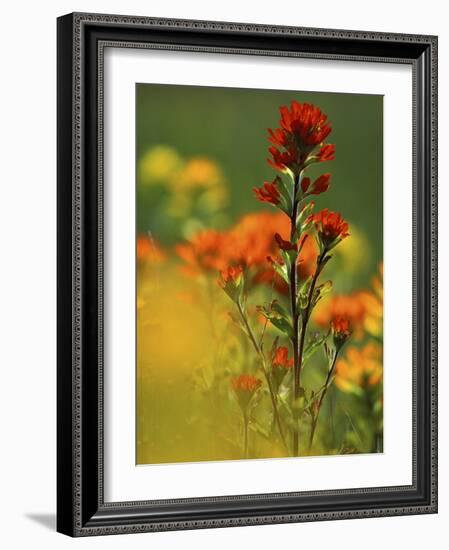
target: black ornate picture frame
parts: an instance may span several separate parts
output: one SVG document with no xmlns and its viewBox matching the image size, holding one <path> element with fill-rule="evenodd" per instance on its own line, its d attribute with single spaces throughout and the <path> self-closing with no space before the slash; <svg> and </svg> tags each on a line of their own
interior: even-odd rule
<svg viewBox="0 0 449 550">
<path fill-rule="evenodd" d="M 58 460 L 57 531 L 72 536 L 81 536 L 278 523 L 430 513 L 437 513 L 437 37 L 429 36 L 164 19 L 76 13 L 58 18 L 58 388 Z M 149 48 L 220 53 L 224 55 L 244 54 L 409 64 L 413 71 L 413 267 L 413 410 L 413 484 L 407 486 L 253 495 L 155 500 L 150 493 L 146 501 L 105 503 L 103 472 L 103 161 L 103 57 L 105 45 L 127 48 Z"/>
</svg>

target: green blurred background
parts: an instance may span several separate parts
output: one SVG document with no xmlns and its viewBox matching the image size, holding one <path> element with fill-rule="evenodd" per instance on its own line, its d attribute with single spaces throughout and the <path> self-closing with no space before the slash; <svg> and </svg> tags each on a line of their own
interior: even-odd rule
<svg viewBox="0 0 449 550">
<path fill-rule="evenodd" d="M 336 160 L 316 165 L 308 171 L 313 176 L 328 171 L 332 173 L 332 187 L 328 192 L 316 199 L 317 209 L 324 206 L 338 211 L 368 237 L 370 252 L 365 258 L 365 269 L 361 270 L 359 283 L 363 284 L 366 275 L 373 272 L 382 258 L 382 203 L 383 97 L 376 95 L 222 88 L 145 84 L 136 84 L 136 97 L 137 165 L 144 154 L 154 146 L 165 145 L 175 149 L 183 158 L 208 157 L 221 167 L 229 187 L 229 199 L 226 210 L 228 223 L 234 223 L 242 214 L 263 209 L 272 209 L 256 201 L 251 188 L 274 178 L 275 172 L 266 162 L 268 154 L 267 128 L 279 126 L 279 106 L 290 104 L 291 100 L 314 103 L 327 114 L 333 130 L 327 141 L 336 145 Z M 171 227 L 161 209 L 154 208 L 157 197 L 163 190 L 141 184 L 137 171 L 137 232 L 151 232 L 162 245 L 173 245 L 179 238 L 175 227 Z"/>
</svg>

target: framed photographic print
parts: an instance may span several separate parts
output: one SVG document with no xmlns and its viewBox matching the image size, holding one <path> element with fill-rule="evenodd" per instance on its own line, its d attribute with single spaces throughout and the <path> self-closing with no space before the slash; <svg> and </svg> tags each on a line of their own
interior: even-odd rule
<svg viewBox="0 0 449 550">
<path fill-rule="evenodd" d="M 437 37 L 89 14 L 71 14 L 58 19 L 58 532 L 80 536 L 437 512 L 437 269 L 436 201 L 437 197 Z"/>
</svg>

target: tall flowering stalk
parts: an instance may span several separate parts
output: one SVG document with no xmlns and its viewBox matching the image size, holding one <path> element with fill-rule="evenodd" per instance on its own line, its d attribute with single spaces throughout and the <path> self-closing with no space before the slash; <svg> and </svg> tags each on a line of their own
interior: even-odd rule
<svg viewBox="0 0 449 550">
<path fill-rule="evenodd" d="M 277 312 L 283 321 L 282 330 L 290 340 L 293 356 L 292 426 L 292 455 L 299 456 L 299 424 L 304 408 L 300 405 L 306 396 L 301 384 L 301 375 L 304 364 L 307 329 L 312 310 L 325 291 L 329 290 L 330 284 L 318 285 L 318 280 L 331 256 L 330 251 L 348 235 L 348 224 L 341 216 L 326 209 L 316 214 L 312 214 L 314 204 L 310 199 L 327 191 L 330 186 L 331 174 L 325 173 L 313 180 L 305 174 L 307 169 L 314 164 L 333 160 L 335 156 L 335 146 L 325 142 L 331 132 L 327 117 L 319 108 L 311 104 L 292 101 L 290 108 L 284 105 L 280 109 L 280 128 L 268 129 L 270 145 L 268 163 L 285 177 L 278 176 L 271 182 L 265 182 L 262 187 L 253 189 L 259 201 L 271 204 L 283 212 L 290 220 L 290 240 L 283 239 L 279 234 L 274 235 L 279 251 L 279 258 L 268 258 L 276 272 L 287 284 L 289 291 L 289 312 L 282 310 Z M 305 280 L 300 280 L 299 275 L 302 248 L 312 233 L 315 237 L 319 250 L 313 275 Z M 309 407 L 312 417 L 311 443 L 318 416 L 312 412 L 320 408 L 327 389 L 322 391 L 319 400 L 313 394 Z M 331 380 L 338 350 L 335 346 L 335 356 L 329 365 L 326 387 Z M 269 309 L 264 309 L 267 319 L 274 321 Z"/>
</svg>

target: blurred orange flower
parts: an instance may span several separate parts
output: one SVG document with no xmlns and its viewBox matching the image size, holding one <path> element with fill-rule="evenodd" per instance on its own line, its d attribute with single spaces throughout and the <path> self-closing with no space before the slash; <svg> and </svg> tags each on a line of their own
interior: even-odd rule
<svg viewBox="0 0 449 550">
<path fill-rule="evenodd" d="M 361 349 L 353 347 L 348 348 L 345 357 L 337 361 L 336 370 L 335 383 L 340 390 L 348 392 L 353 392 L 368 386 L 375 386 L 381 382 L 383 377 L 382 360 L 382 347 L 372 342 L 367 344 Z"/>
<path fill-rule="evenodd" d="M 180 258 L 186 263 L 182 268 L 185 273 L 191 276 L 197 276 L 206 271 L 213 272 L 222 270 L 227 267 L 227 259 L 222 255 L 222 251 L 224 240 L 224 235 L 218 231 L 212 230 L 204 230 L 196 234 L 189 242 L 177 245 L 175 249 Z"/>
<path fill-rule="evenodd" d="M 364 329 L 370 334 L 376 337 L 381 337 L 383 330 L 383 266 L 382 262 L 379 266 L 379 274 L 373 277 L 371 285 L 372 291 L 360 291 L 360 298 L 364 305 L 365 310 Z"/>
<path fill-rule="evenodd" d="M 360 292 L 356 292 L 350 295 L 334 295 L 326 300 L 326 298 L 319 302 L 314 311 L 313 318 L 314 322 L 319 326 L 324 328 L 329 326 L 335 320 L 341 318 L 347 319 L 351 326 L 356 337 L 361 337 L 363 334 L 363 329 L 366 313 L 365 304 Z"/>
<path fill-rule="evenodd" d="M 157 263 L 161 262 L 166 259 L 166 255 L 157 243 L 149 235 L 145 234 L 141 234 L 137 236 L 136 245 L 136 258 L 139 263 L 148 262 Z"/>
<path fill-rule="evenodd" d="M 277 290 L 287 293 L 288 289 L 284 281 L 275 273 L 270 262 L 267 258 L 278 254 L 278 245 L 276 238 L 284 240 L 289 238 L 290 230 L 290 223 L 288 218 L 284 213 L 258 212 L 245 215 L 240 220 L 233 228 L 228 231 L 205 230 L 198 233 L 188 242 L 176 246 L 176 251 L 178 255 L 185 263 L 182 271 L 191 276 L 197 276 L 205 272 L 219 272 L 230 266 L 240 266 L 251 273 L 249 282 L 253 284 L 274 284 Z M 313 239 L 306 239 L 298 259 L 298 271 L 300 278 L 305 278 L 311 275 L 315 269 L 318 252 L 316 244 Z"/>
</svg>

